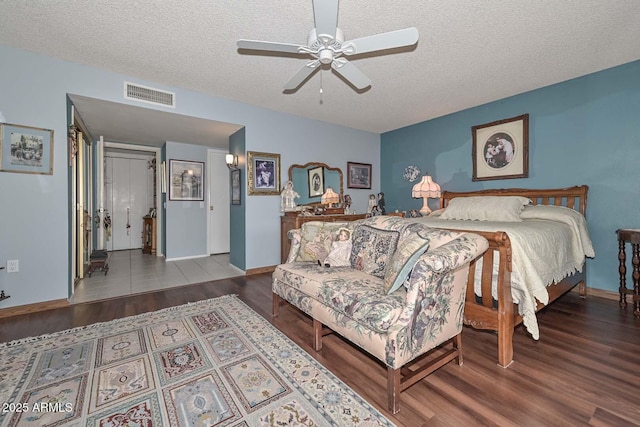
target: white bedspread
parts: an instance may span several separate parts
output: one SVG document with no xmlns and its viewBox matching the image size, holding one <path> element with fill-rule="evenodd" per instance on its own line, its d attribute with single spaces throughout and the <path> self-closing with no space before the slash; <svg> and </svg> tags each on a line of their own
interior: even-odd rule
<svg viewBox="0 0 640 427">
<path fill-rule="evenodd" d="M 577 271 L 582 271 L 586 257 L 594 257 L 595 253 L 590 239 L 584 218 L 580 213 L 572 209 L 556 206 L 527 206 L 521 214 L 522 222 L 505 222 L 444 220 L 434 216 L 415 218 L 417 222 L 424 223 L 432 227 L 484 231 L 505 231 L 510 238 L 512 249 L 512 297 L 514 302 L 518 304 L 518 310 L 523 319 L 523 323 L 534 339 L 539 339 L 539 331 L 536 316 L 536 299 L 546 305 L 549 299 L 546 286 L 561 280 Z M 480 274 L 476 274 L 475 293 L 480 296 Z M 493 298 L 497 299 L 496 283 L 494 279 L 493 288 Z M 494 269 L 497 273 L 497 262 Z"/>
</svg>

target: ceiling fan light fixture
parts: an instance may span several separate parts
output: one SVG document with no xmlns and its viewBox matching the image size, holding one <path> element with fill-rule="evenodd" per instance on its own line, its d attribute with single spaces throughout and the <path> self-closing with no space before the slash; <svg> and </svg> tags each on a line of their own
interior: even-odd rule
<svg viewBox="0 0 640 427">
<path fill-rule="evenodd" d="M 334 59 L 333 52 L 331 49 L 322 49 L 319 53 L 318 57 L 319 61 L 323 64 L 330 64 L 333 60 Z"/>
</svg>

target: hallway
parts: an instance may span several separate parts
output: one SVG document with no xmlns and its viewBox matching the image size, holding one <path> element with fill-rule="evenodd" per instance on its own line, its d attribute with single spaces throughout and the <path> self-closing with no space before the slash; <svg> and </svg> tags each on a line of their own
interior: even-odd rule
<svg viewBox="0 0 640 427">
<path fill-rule="evenodd" d="M 245 275 L 243 271 L 229 264 L 229 254 L 212 255 L 207 257 L 173 261 L 167 261 L 162 257 L 158 257 L 145 254 L 139 249 L 132 250 L 114 251 L 109 253 L 109 270 L 107 275 L 100 271 L 94 272 L 91 277 L 86 276 L 76 285 L 75 292 L 70 302 L 75 304 L 166 289 L 174 287 Z"/>
</svg>

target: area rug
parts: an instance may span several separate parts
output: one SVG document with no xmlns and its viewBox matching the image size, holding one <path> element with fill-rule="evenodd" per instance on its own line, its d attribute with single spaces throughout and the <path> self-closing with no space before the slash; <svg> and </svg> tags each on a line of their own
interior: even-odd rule
<svg viewBox="0 0 640 427">
<path fill-rule="evenodd" d="M 267 321 L 233 295 L 37 337 L 0 344 L 0 404 L 0 426 L 141 426 L 275 426 L 294 425 L 317 426 L 390 426 L 391 422 Z"/>
</svg>

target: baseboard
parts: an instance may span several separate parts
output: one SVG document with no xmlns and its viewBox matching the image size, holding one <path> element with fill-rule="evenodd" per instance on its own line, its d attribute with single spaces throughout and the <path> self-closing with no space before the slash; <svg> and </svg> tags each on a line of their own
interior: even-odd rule
<svg viewBox="0 0 640 427">
<path fill-rule="evenodd" d="M 211 255 L 204 254 L 202 255 L 197 255 L 184 257 L 166 258 L 165 261 L 172 261 L 187 260 L 191 259 L 204 258 L 209 256 Z"/>
<path fill-rule="evenodd" d="M 37 303 L 23 305 L 1 309 L 0 310 L 0 318 L 12 317 L 17 315 L 28 314 L 43 311 L 54 309 L 69 307 L 71 305 L 67 299 L 60 299 L 58 300 L 54 300 Z"/>
<path fill-rule="evenodd" d="M 593 296 L 612 300 L 619 301 L 619 293 L 614 291 L 591 288 L 587 287 L 587 296 Z M 577 286 L 572 289 L 572 292 L 578 293 L 578 288 Z"/>
<path fill-rule="evenodd" d="M 271 273 L 275 271 L 276 266 L 265 266 L 267 267 L 263 267 L 251 269 L 246 270 L 246 275 L 252 275 L 266 273 Z"/>
</svg>

